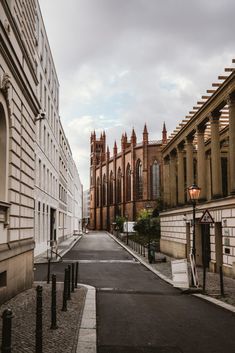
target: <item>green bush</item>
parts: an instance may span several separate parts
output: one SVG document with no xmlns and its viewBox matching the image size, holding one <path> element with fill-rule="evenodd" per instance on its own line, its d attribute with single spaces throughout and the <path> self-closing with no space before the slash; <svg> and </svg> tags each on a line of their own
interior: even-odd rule
<svg viewBox="0 0 235 353">
<path fill-rule="evenodd" d="M 116 226 L 120 233 L 121 232 L 122 234 L 123 230 L 123 226 L 125 221 L 126 221 L 125 217 L 119 216 L 117 216 L 115 220 Z"/>
</svg>

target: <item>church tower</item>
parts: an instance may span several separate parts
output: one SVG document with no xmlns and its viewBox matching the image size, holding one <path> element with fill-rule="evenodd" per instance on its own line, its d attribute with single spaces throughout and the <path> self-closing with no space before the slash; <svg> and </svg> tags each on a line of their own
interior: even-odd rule
<svg viewBox="0 0 235 353">
<path fill-rule="evenodd" d="M 104 161 L 105 161 L 106 157 L 106 136 L 104 130 L 101 134 L 99 139 L 96 138 L 96 135 L 95 130 L 92 134 L 91 132 L 90 141 L 90 228 L 95 230 L 96 226 L 96 210 L 95 212 L 96 206 L 96 169 L 98 165 Z"/>
</svg>

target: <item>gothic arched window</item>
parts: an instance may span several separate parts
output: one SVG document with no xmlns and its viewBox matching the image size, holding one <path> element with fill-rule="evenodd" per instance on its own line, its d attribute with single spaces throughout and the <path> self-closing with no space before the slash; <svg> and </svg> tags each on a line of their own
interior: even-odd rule
<svg viewBox="0 0 235 353">
<path fill-rule="evenodd" d="M 130 201 L 131 199 L 131 171 L 130 164 L 128 163 L 126 171 L 126 201 Z"/>
<path fill-rule="evenodd" d="M 122 185 L 121 181 L 123 180 L 121 180 L 122 176 L 121 173 L 121 169 L 119 166 L 117 177 L 117 203 L 121 203 L 121 183 Z"/>
<path fill-rule="evenodd" d="M 113 177 L 113 173 L 111 170 L 110 174 L 109 183 L 109 204 L 113 204 L 114 202 L 113 193 L 114 181 Z"/>
<path fill-rule="evenodd" d="M 7 108 L 3 106 L 0 101 L 0 201 L 4 201 L 5 202 L 7 201 L 8 189 L 7 177 L 8 173 L 8 135 L 7 114 Z"/>
<path fill-rule="evenodd" d="M 158 162 L 156 161 L 155 160 L 152 166 L 151 180 L 152 198 L 155 199 L 159 198 L 160 196 L 160 166 Z"/>
<path fill-rule="evenodd" d="M 102 186 L 102 202 L 103 206 L 107 205 L 107 200 L 106 195 L 107 197 L 106 192 L 106 183 L 107 185 L 106 180 L 106 176 L 104 173 L 103 177 Z"/>
<path fill-rule="evenodd" d="M 138 160 L 136 166 L 136 196 L 137 200 L 139 200 L 143 198 L 143 183 L 142 168 L 142 164 L 140 160 Z"/>
<path fill-rule="evenodd" d="M 100 205 L 100 179 L 101 178 L 97 177 L 96 186 L 96 206 L 99 207 Z"/>
</svg>

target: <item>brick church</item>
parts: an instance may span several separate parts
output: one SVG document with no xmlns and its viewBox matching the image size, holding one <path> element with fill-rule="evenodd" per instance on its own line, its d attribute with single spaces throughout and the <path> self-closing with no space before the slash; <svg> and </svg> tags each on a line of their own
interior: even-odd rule
<svg viewBox="0 0 235 353">
<path fill-rule="evenodd" d="M 148 137 L 147 125 L 145 123 L 142 140 L 138 144 L 134 128 L 129 141 L 126 133 L 122 135 L 121 142 L 121 151 L 119 152 L 115 141 L 113 149 L 113 155 L 110 156 L 109 146 L 106 149 L 106 137 L 105 132 L 101 133 L 99 140 L 94 131 L 91 135 L 90 142 L 91 147 L 90 170 L 90 229 L 110 229 L 112 224 L 115 220 L 116 216 L 121 216 L 128 217 L 129 221 L 135 220 L 137 213 L 150 204 L 152 208 L 156 207 L 157 201 L 162 198 L 162 148 L 167 142 L 167 133 L 165 125 L 163 125 L 162 140 L 158 141 L 150 141 Z"/>
</svg>

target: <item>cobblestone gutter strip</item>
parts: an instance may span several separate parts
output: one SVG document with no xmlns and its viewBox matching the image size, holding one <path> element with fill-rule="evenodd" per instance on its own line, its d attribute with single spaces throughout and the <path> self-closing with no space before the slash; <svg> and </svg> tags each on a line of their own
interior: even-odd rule
<svg viewBox="0 0 235 353">
<path fill-rule="evenodd" d="M 54 330 L 50 330 L 51 318 L 51 311 L 50 307 L 51 303 L 51 286 L 45 283 L 40 282 L 34 284 L 33 288 L 23 292 L 4 304 L 0 308 L 0 316 L 5 308 L 9 308 L 13 311 L 12 330 L 12 353 L 31 353 L 35 351 L 35 338 L 36 306 L 36 285 L 39 284 L 43 286 L 43 353 L 75 353 L 76 351 L 79 327 L 81 322 L 87 289 L 81 286 L 73 293 L 71 295 L 71 300 L 67 302 L 68 306 L 68 312 L 61 312 L 62 304 L 63 283 L 57 283 L 57 321 L 58 329 Z M 0 333 L 2 330 L 2 320 L 0 320 Z"/>
<path fill-rule="evenodd" d="M 84 307 L 82 319 L 79 332 L 77 347 L 76 353 L 97 353 L 97 345 L 96 322 L 96 290 L 93 286 L 83 285 L 87 288 L 87 292 L 86 299 Z"/>
<path fill-rule="evenodd" d="M 206 290 L 208 295 L 201 294 L 197 293 L 190 293 L 197 297 L 210 302 L 223 308 L 235 313 L 235 280 L 230 278 L 224 277 L 225 289 L 225 298 L 219 296 L 219 290 L 218 286 L 219 282 L 219 275 L 215 273 L 207 273 L 207 284 L 208 288 Z M 111 234 L 107 232 L 107 234 L 111 237 L 124 248 L 134 257 L 150 270 L 163 280 L 172 285 L 173 285 L 173 280 L 172 282 L 171 275 L 170 264 L 166 263 L 151 265 L 146 262 L 146 260 L 124 244 L 121 241 Z M 202 269 L 198 267 L 198 272 L 199 280 L 202 284 Z M 160 267 L 162 272 L 156 270 L 156 266 Z M 213 297 L 216 296 L 220 298 L 220 300 Z"/>
</svg>

